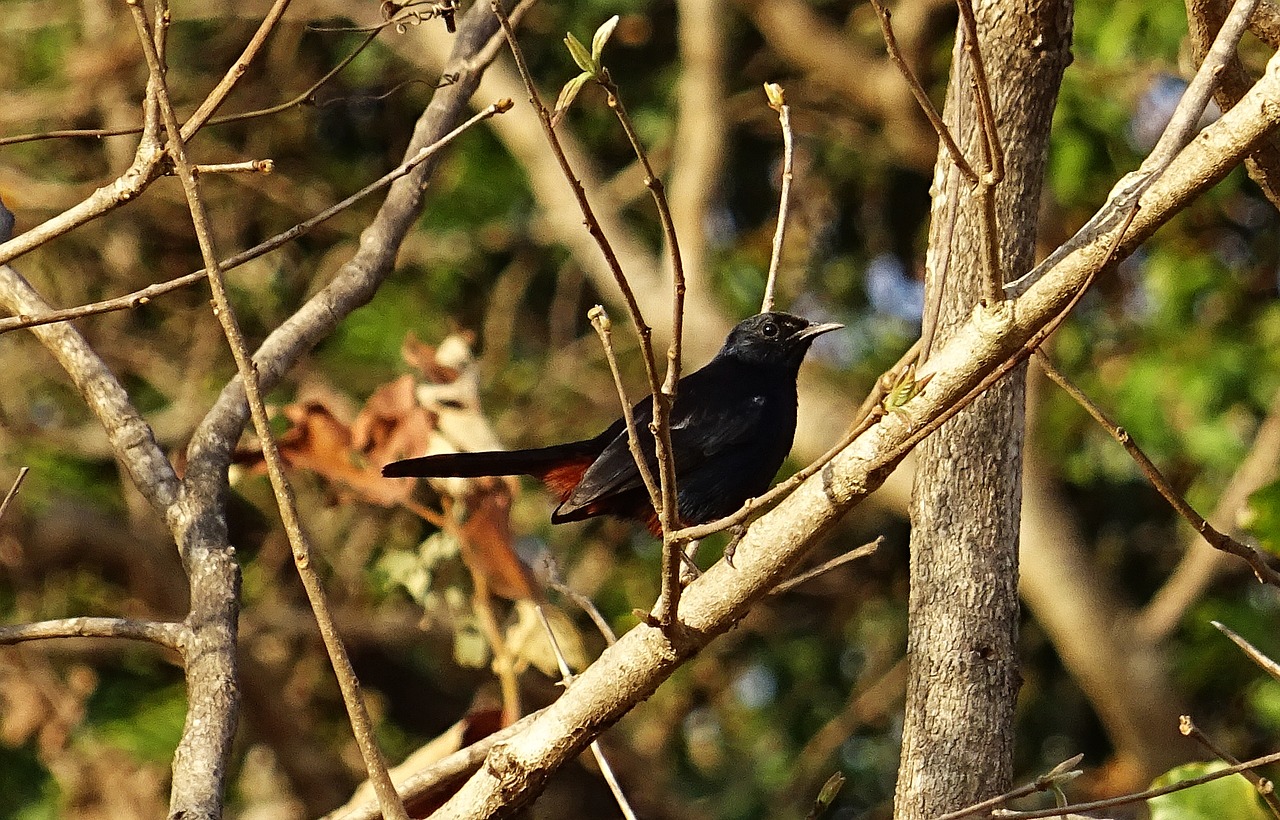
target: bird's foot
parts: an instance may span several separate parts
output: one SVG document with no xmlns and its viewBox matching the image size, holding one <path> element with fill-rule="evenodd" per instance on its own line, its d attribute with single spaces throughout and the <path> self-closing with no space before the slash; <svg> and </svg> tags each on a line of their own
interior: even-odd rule
<svg viewBox="0 0 1280 820">
<path fill-rule="evenodd" d="M 731 535 L 731 539 L 725 547 L 723 556 L 726 562 L 730 567 L 734 567 L 733 559 L 738 545 L 744 536 L 748 527 L 744 524 L 736 524 L 729 528 Z"/>
<path fill-rule="evenodd" d="M 663 623 L 651 612 L 638 608 L 634 608 L 631 613 L 640 621 L 653 628 L 661 628 Z"/>
</svg>

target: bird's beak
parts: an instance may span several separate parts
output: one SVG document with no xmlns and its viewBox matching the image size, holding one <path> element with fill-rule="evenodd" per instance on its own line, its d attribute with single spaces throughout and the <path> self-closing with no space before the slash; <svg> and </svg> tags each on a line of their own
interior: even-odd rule
<svg viewBox="0 0 1280 820">
<path fill-rule="evenodd" d="M 824 323 L 822 324 L 813 324 L 798 333 L 795 338 L 798 340 L 811 339 L 821 335 L 835 330 L 842 329 L 845 325 L 838 323 Z"/>
</svg>

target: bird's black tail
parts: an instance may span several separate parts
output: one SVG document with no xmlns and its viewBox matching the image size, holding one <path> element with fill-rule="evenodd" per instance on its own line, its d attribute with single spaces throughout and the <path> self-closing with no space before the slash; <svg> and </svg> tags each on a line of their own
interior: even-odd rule
<svg viewBox="0 0 1280 820">
<path fill-rule="evenodd" d="M 466 452 L 432 455 L 393 462 L 382 467 L 382 476 L 391 478 L 406 477 L 471 477 L 517 475 L 528 475 L 542 478 L 568 462 L 577 463 L 585 459 L 588 464 L 598 450 L 591 447 L 593 442 L 581 441 L 541 448 L 507 451 Z"/>
</svg>

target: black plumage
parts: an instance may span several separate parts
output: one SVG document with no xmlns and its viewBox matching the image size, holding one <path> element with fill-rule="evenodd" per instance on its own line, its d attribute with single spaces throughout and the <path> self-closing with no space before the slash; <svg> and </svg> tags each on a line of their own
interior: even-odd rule
<svg viewBox="0 0 1280 820">
<path fill-rule="evenodd" d="M 769 312 L 747 318 L 731 331 L 719 353 L 705 366 L 680 380 L 669 423 L 677 483 L 677 511 L 683 525 L 705 523 L 732 514 L 748 499 L 766 491 L 792 446 L 797 418 L 797 373 L 815 337 L 842 326 L 815 323 L 787 313 Z M 470 477 L 520 474 L 538 477 L 559 495 L 560 503 L 550 518 L 556 524 L 605 514 L 644 521 L 653 532 L 659 533 L 656 515 L 628 445 L 625 421 L 620 418 L 595 438 L 540 448 L 506 451 L 441 454 L 392 462 L 383 468 L 384 477 Z M 653 414 L 650 397 L 632 407 L 644 453 L 656 476 L 655 447 L 648 426 Z"/>
</svg>

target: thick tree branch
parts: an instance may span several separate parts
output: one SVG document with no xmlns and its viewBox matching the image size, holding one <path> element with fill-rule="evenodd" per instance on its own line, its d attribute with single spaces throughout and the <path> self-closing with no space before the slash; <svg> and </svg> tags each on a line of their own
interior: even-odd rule
<svg viewBox="0 0 1280 820">
<path fill-rule="evenodd" d="M 80 333 L 66 324 L 37 327 L 31 331 L 65 370 L 107 434 L 113 452 L 134 483 L 156 510 L 165 515 L 178 496 L 179 486 L 176 474 L 156 440 L 151 428 L 134 407 L 123 387 Z M 0 265 L 0 305 L 13 314 L 39 315 L 53 310 L 16 269 L 9 265 Z"/>
</svg>

